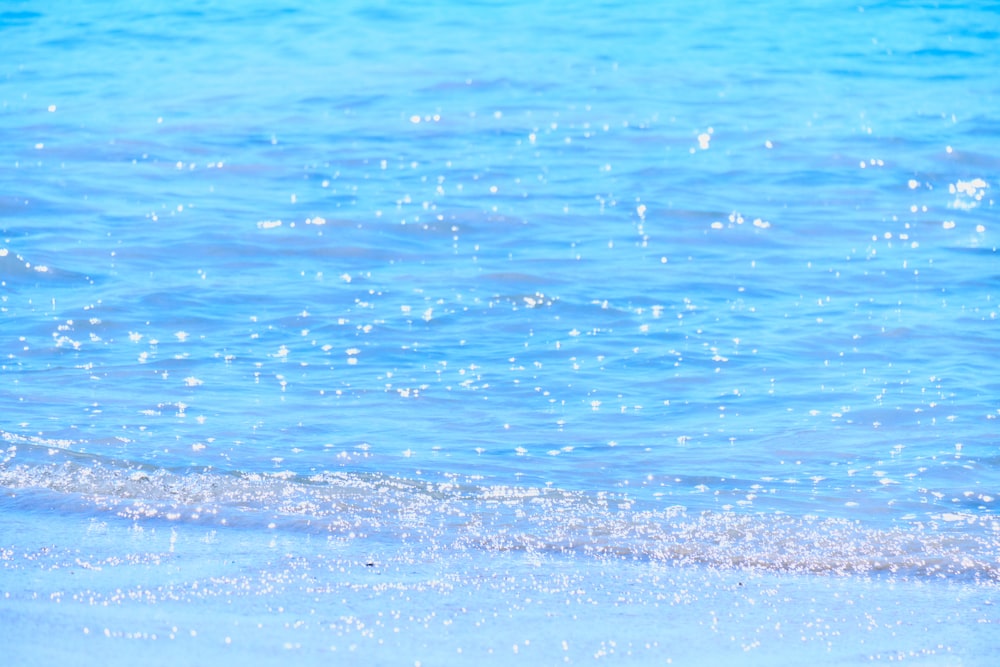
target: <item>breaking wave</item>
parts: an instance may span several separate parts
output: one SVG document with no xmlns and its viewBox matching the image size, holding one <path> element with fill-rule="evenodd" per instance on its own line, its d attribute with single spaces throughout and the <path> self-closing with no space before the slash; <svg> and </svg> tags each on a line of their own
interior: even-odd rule
<svg viewBox="0 0 1000 667">
<path fill-rule="evenodd" d="M 312 474 L 227 472 L 208 468 L 177 470 L 103 460 L 95 457 L 49 451 L 50 463 L 18 463 L 18 449 L 34 449 L 38 446 L 20 444 L 0 455 L 0 483 L 5 501 L 23 508 L 37 503 L 66 512 L 95 513 L 140 523 L 173 522 L 204 524 L 217 529 L 307 532 L 362 544 L 369 552 L 403 546 L 434 554 L 482 549 L 488 552 L 522 551 L 581 558 L 650 561 L 773 572 L 837 574 L 887 574 L 900 577 L 932 577 L 990 582 L 1000 581 L 1000 525 L 995 517 L 945 512 L 888 529 L 872 528 L 859 521 L 830 518 L 726 512 L 691 512 L 683 506 L 656 507 L 641 504 L 621 494 L 569 491 L 548 487 L 498 486 L 456 476 L 436 481 L 337 471 Z"/>
</svg>

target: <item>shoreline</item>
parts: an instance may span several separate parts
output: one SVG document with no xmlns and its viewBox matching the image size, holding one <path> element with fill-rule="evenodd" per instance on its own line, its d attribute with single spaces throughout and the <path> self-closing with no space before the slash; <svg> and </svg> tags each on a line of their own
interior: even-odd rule
<svg viewBox="0 0 1000 667">
<path fill-rule="evenodd" d="M 140 528 L 124 520 L 81 522 L 62 517 L 14 516 L 0 550 L 0 620 L 9 630 L 8 654 L 16 663 L 131 664 L 165 665 L 197 655 L 204 664 L 268 665 L 291 659 L 297 664 L 512 664 L 576 664 L 598 660 L 622 664 L 799 664 L 834 665 L 905 660 L 911 665 L 988 665 L 1000 646 L 995 626 L 1000 623 L 1000 588 L 998 584 L 880 576 L 794 574 L 520 552 L 448 552 L 380 544 L 370 553 L 357 553 L 359 542 L 338 546 L 315 536 L 215 530 L 188 524 L 156 529 Z"/>
</svg>

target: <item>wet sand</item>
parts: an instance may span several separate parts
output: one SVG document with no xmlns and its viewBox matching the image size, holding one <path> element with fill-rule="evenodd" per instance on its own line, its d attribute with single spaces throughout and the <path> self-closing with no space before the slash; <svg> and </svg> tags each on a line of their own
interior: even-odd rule
<svg viewBox="0 0 1000 667">
<path fill-rule="evenodd" d="M 6 647 L 9 664 L 175 665 L 196 656 L 199 664 L 397 664 L 401 665 L 618 664 L 842 665 L 901 662 L 920 665 L 992 665 L 1000 642 L 997 584 L 941 578 L 792 574 L 526 552 L 437 552 L 421 544 L 348 542 L 326 537 L 237 530 L 219 531 L 192 524 L 141 525 L 125 520 L 62 518 L 48 520 L 46 528 L 6 524 L 0 560 L 0 620 L 9 638 Z"/>
</svg>

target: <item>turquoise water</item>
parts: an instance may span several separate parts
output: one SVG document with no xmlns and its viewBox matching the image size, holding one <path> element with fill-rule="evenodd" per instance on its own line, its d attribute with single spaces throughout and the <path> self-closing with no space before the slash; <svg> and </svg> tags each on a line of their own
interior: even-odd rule
<svg viewBox="0 0 1000 667">
<path fill-rule="evenodd" d="M 1000 406 L 996 186 L 1000 164 L 998 8 L 904 3 L 807 5 L 475 3 L 313 5 L 291 2 L 71 7 L 12 5 L 0 12 L 0 446 L 0 616 L 15 632 L 14 653 L 28 663 L 85 653 L 101 664 L 186 659 L 422 664 L 475 661 L 664 663 L 785 662 L 806 652 L 823 665 L 906 658 L 931 664 L 987 664 L 997 648 L 995 598 L 1000 572 Z"/>
</svg>

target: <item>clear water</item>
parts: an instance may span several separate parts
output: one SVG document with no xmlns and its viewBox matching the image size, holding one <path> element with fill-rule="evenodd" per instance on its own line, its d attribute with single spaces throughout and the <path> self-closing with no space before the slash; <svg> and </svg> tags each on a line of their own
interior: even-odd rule
<svg viewBox="0 0 1000 667">
<path fill-rule="evenodd" d="M 833 661 L 910 657 L 936 664 L 978 664 L 998 648 L 992 602 L 1000 575 L 1000 404 L 996 187 L 1000 165 L 1000 17 L 995 6 L 702 3 L 698 5 L 533 3 L 313 4 L 293 2 L 6 8 L 0 13 L 0 408 L 1 589 L 25 659 L 40 659 L 48 625 L 101 660 L 132 660 L 116 638 L 139 638 L 164 663 L 209 646 L 261 661 L 291 652 L 303 660 L 439 661 L 666 660 L 689 664 L 756 655 L 764 663 L 808 645 Z M 841 615 L 831 634 L 790 645 L 779 626 L 816 624 L 814 610 L 786 594 L 766 618 L 729 613 L 731 643 L 690 649 L 691 632 L 716 633 L 717 604 L 749 586 L 766 599 L 770 591 L 831 592 L 866 613 L 892 599 L 920 620 L 933 608 L 943 616 L 898 638 L 878 622 L 884 647 Z M 506 622 L 489 629 L 490 642 L 465 618 L 466 594 Z M 672 634 L 648 620 L 649 608 L 669 598 L 684 610 Z M 578 590 L 590 590 L 592 612 L 553 620 Z M 528 651 L 526 628 L 552 639 L 551 654 Z M 300 604 L 323 623 L 279 618 Z M 459 623 L 443 638 L 425 614 Z M 376 620 L 393 613 L 412 622 L 393 631 Z"/>
</svg>

